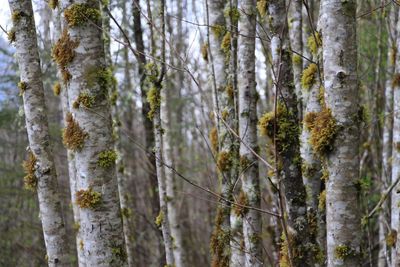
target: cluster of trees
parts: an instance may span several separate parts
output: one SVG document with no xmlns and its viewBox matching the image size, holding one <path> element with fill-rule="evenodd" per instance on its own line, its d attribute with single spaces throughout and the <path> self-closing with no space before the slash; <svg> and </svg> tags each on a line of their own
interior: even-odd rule
<svg viewBox="0 0 400 267">
<path fill-rule="evenodd" d="M 9 64 L 0 64 L 3 75 L 0 81 L 0 149 L 0 229 L 4 237 L 0 242 L 0 266 L 220 266 L 350 266 L 400 266 L 400 206 L 400 116 L 396 110 L 400 102 L 399 3 L 394 0 L 150 0 L 143 1 L 53 0 L 47 1 L 9 0 L 10 26 L 0 25 L 10 44 L 0 40 L 0 55 Z"/>
</svg>

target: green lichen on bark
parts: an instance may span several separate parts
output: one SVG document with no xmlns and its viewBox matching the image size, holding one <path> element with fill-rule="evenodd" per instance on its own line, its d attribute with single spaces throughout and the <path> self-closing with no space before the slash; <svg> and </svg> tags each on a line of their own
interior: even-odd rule
<svg viewBox="0 0 400 267">
<path fill-rule="evenodd" d="M 218 151 L 218 134 L 217 129 L 216 127 L 212 127 L 212 129 L 210 131 L 209 136 L 211 148 L 214 153 Z"/>
<path fill-rule="evenodd" d="M 326 205 L 326 190 L 324 190 L 319 194 L 318 201 L 319 199 L 318 205 L 318 209 L 321 211 L 325 211 Z"/>
<path fill-rule="evenodd" d="M 58 7 L 59 3 L 59 1 L 57 0 L 49 0 L 48 4 L 50 8 L 54 10 Z"/>
<path fill-rule="evenodd" d="M 316 74 L 318 70 L 318 68 L 316 64 L 312 63 L 306 68 L 305 68 L 302 74 L 301 81 L 302 88 L 307 90 L 311 88 L 315 82 L 316 80 Z"/>
<path fill-rule="evenodd" d="M 312 33 L 308 38 L 307 43 L 307 45 L 312 54 L 317 54 L 318 50 L 322 45 L 322 40 L 321 36 L 319 32 L 315 31 L 313 35 Z"/>
<path fill-rule="evenodd" d="M 160 211 L 158 215 L 155 220 L 155 222 L 156 226 L 160 228 L 165 218 L 165 216 L 163 212 L 164 211 Z"/>
<path fill-rule="evenodd" d="M 302 61 L 302 57 L 301 56 L 297 54 L 293 54 L 292 57 L 292 63 L 295 65 L 301 65 Z"/>
<path fill-rule="evenodd" d="M 38 181 L 37 177 L 35 173 L 37 160 L 34 154 L 30 151 L 29 151 L 27 159 L 24 161 L 22 165 L 25 173 L 24 180 L 24 185 L 25 189 L 33 191 L 36 190 L 37 185 Z"/>
<path fill-rule="evenodd" d="M 310 129 L 310 142 L 315 152 L 320 155 L 324 155 L 330 152 L 333 148 L 333 143 L 338 131 L 338 127 L 336 121 L 332 115 L 331 110 L 327 108 L 323 108 L 320 112 L 311 112 L 307 114 L 304 119 L 304 122 L 307 128 Z"/>
<path fill-rule="evenodd" d="M 86 69 L 84 75 L 86 82 L 88 87 L 92 88 L 96 86 L 99 86 L 101 92 L 105 97 L 106 95 L 107 97 L 109 88 L 111 88 L 115 87 L 117 82 L 113 74 L 113 72 L 111 68 L 107 68 L 95 66 L 91 66 Z"/>
<path fill-rule="evenodd" d="M 150 89 L 147 93 L 147 100 L 150 105 L 150 110 L 147 115 L 149 119 L 153 120 L 155 113 L 160 108 L 161 104 L 161 94 L 159 89 L 154 86 L 150 88 Z"/>
<path fill-rule="evenodd" d="M 229 209 L 226 209 L 219 207 L 217 211 L 215 222 L 215 228 L 212 234 L 210 242 L 210 247 L 212 254 L 212 262 L 211 267 L 225 267 L 229 266 L 230 254 L 230 234 L 229 230 L 226 230 L 222 228 L 223 221 L 226 216 L 230 216 L 225 212 L 229 213 Z"/>
<path fill-rule="evenodd" d="M 22 96 L 25 91 L 27 90 L 28 86 L 26 82 L 22 81 L 20 81 L 17 86 L 18 86 L 19 90 L 19 94 Z"/>
<path fill-rule="evenodd" d="M 64 15 L 69 27 L 81 26 L 85 24 L 90 21 L 91 22 L 97 23 L 98 21 L 101 17 L 100 11 L 98 9 L 88 6 L 90 5 L 84 4 L 72 4 L 71 6 L 64 11 Z"/>
<path fill-rule="evenodd" d="M 12 11 L 11 19 L 14 24 L 18 23 L 20 20 L 24 13 L 21 11 L 14 11 L 13 13 Z"/>
<path fill-rule="evenodd" d="M 257 9 L 261 17 L 264 17 L 266 15 L 268 3 L 267 0 L 257 0 Z"/>
<path fill-rule="evenodd" d="M 86 190 L 83 189 L 76 192 L 76 204 L 81 208 L 91 209 L 95 209 L 101 202 L 101 193 L 95 191 L 90 187 Z"/>
<path fill-rule="evenodd" d="M 61 86 L 59 82 L 57 82 L 53 85 L 52 89 L 55 96 L 59 96 L 61 92 Z"/>
<path fill-rule="evenodd" d="M 225 17 L 226 17 L 230 19 L 232 24 L 236 24 L 239 21 L 240 17 L 240 13 L 238 9 L 234 7 L 229 7 L 225 9 L 224 13 Z"/>
<path fill-rule="evenodd" d="M 392 82 L 392 86 L 393 88 L 400 87 L 400 73 L 396 73 L 393 75 Z"/>
<path fill-rule="evenodd" d="M 79 125 L 78 122 L 75 121 L 71 113 L 66 114 L 66 127 L 63 131 L 63 143 L 65 146 L 67 148 L 74 151 L 78 151 L 83 148 L 85 139 L 86 137 L 87 139 L 88 135 Z"/>
<path fill-rule="evenodd" d="M 385 239 L 386 243 L 388 247 L 394 247 L 396 246 L 397 236 L 397 231 L 392 229 L 387 235 Z"/>
<path fill-rule="evenodd" d="M 118 259 L 122 262 L 125 262 L 127 258 L 127 254 L 125 249 L 124 246 L 120 245 L 118 246 L 112 246 L 111 250 L 114 257 Z"/>
<path fill-rule="evenodd" d="M 223 25 L 214 25 L 210 27 L 212 28 L 211 29 L 212 33 L 216 36 L 214 37 L 221 38 L 225 35 L 227 31 L 225 26 Z"/>
<path fill-rule="evenodd" d="M 224 53 L 226 58 L 229 58 L 230 54 L 231 44 L 231 33 L 227 31 L 222 39 L 221 44 L 221 49 Z"/>
<path fill-rule="evenodd" d="M 222 151 L 218 153 L 217 160 L 217 166 L 219 171 L 224 172 L 228 171 L 231 169 L 232 165 L 232 156 L 230 152 L 228 151 Z"/>
<path fill-rule="evenodd" d="M 16 41 L 16 32 L 14 27 L 10 29 L 7 33 L 7 38 L 10 44 Z"/>
<path fill-rule="evenodd" d="M 235 205 L 234 208 L 234 212 L 236 215 L 237 216 L 243 216 L 246 212 L 247 214 L 248 208 L 242 206 L 247 206 L 248 204 L 248 198 L 245 192 L 241 190 L 238 197 L 236 201 L 239 205 Z"/>
<path fill-rule="evenodd" d="M 78 97 L 73 103 L 73 107 L 75 108 L 79 108 L 81 105 L 87 108 L 91 108 L 94 104 L 95 100 L 95 97 L 91 95 L 87 92 L 81 92 Z"/>
<path fill-rule="evenodd" d="M 334 253 L 336 258 L 343 260 L 344 260 L 348 257 L 352 255 L 353 253 L 352 249 L 349 246 L 345 245 L 338 245 L 335 249 Z"/>
<path fill-rule="evenodd" d="M 117 160 L 117 154 L 115 150 L 105 150 L 107 151 L 103 151 L 99 154 L 97 162 L 98 166 L 105 168 L 108 168 L 115 164 L 116 158 Z"/>
</svg>

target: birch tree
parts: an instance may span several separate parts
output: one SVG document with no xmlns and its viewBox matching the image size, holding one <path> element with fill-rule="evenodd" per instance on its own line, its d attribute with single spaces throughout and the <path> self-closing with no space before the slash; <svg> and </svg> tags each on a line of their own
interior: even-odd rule
<svg viewBox="0 0 400 267">
<path fill-rule="evenodd" d="M 358 204 L 356 184 L 359 178 L 359 157 L 358 153 L 359 137 L 360 109 L 359 105 L 357 65 L 356 18 L 356 1 L 323 0 L 321 4 L 321 13 L 323 45 L 323 59 L 326 111 L 326 116 L 319 126 L 324 133 L 320 140 L 327 158 L 327 167 L 329 174 L 326 191 L 327 248 L 328 266 L 358 266 L 360 262 L 360 255 L 361 219 Z"/>
<path fill-rule="evenodd" d="M 126 254 L 118 193 L 115 163 L 116 157 L 112 135 L 111 115 L 108 94 L 113 82 L 112 72 L 106 66 L 101 27 L 99 4 L 91 1 L 77 2 L 62 1 L 61 6 L 65 18 L 66 26 L 53 50 L 53 56 L 61 69 L 64 81 L 68 84 L 69 112 L 66 117 L 67 125 L 63 133 L 63 142 L 68 149 L 74 151 L 77 183 L 76 202 L 79 208 L 80 222 L 79 228 L 80 234 L 79 249 L 83 251 L 86 266 L 126 266 Z"/>
<path fill-rule="evenodd" d="M 46 257 L 49 266 L 70 266 L 65 227 L 60 198 L 56 170 L 54 164 L 50 140 L 49 135 L 49 131 L 42 78 L 33 10 L 31 1 L 27 0 L 10 0 L 9 3 L 12 17 L 13 27 L 9 33 L 10 38 L 15 44 L 20 73 L 20 81 L 18 85 L 23 99 L 24 112 L 29 144 L 28 158 L 23 164 L 26 174 L 24 178 L 25 186 L 30 189 L 36 190 L 39 201 L 39 208 L 47 254 Z"/>
<path fill-rule="evenodd" d="M 257 96 L 255 76 L 255 48 L 256 22 L 257 11 L 255 0 L 241 0 L 239 3 L 239 9 L 241 10 L 239 22 L 238 59 L 238 68 L 239 112 L 239 134 L 243 142 L 240 145 L 240 155 L 242 187 L 242 192 L 246 205 L 254 207 L 260 207 L 260 188 L 258 164 L 258 159 L 251 150 L 258 151 L 257 134 Z M 261 217 L 259 212 L 254 210 L 245 210 L 243 217 L 243 231 L 245 247 L 245 266 L 263 266 L 261 238 Z"/>
</svg>

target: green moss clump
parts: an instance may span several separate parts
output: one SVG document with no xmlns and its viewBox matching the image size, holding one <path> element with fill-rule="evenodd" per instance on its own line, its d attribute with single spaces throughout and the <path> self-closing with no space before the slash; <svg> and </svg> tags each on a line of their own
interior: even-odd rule
<svg viewBox="0 0 400 267">
<path fill-rule="evenodd" d="M 257 0 L 257 9 L 261 17 L 264 17 L 266 15 L 268 3 L 267 4 L 267 0 Z"/>
<path fill-rule="evenodd" d="M 94 22 L 95 24 L 101 17 L 101 15 L 99 10 L 95 8 L 93 8 L 86 4 L 72 4 L 69 8 L 64 11 L 64 15 L 67 22 L 70 27 L 79 26 L 81 26 L 85 24 L 90 21 Z"/>
<path fill-rule="evenodd" d="M 308 129 L 310 129 L 310 142 L 315 152 L 317 152 L 320 156 L 330 152 L 333 148 L 333 143 L 338 131 L 338 127 L 336 121 L 332 115 L 331 111 L 327 108 L 323 108 L 321 112 L 317 113 L 311 112 L 306 115 L 304 121 Z"/>
<path fill-rule="evenodd" d="M 99 155 L 97 163 L 100 167 L 107 168 L 115 164 L 115 162 L 117 158 L 117 154 L 115 150 L 108 150 L 101 152 Z"/>
<path fill-rule="evenodd" d="M 121 244 L 120 246 L 116 246 L 112 247 L 112 252 L 113 256 L 119 259 L 120 261 L 125 262 L 127 258 L 127 255 L 125 250 L 123 246 Z"/>
<path fill-rule="evenodd" d="M 340 245 L 336 247 L 335 248 L 335 257 L 342 260 L 346 259 L 347 257 L 352 255 L 353 253 L 352 249 L 349 246 L 345 245 Z"/>
<path fill-rule="evenodd" d="M 10 44 L 16 41 L 16 33 L 15 28 L 11 28 L 10 31 L 7 32 L 7 37 Z"/>
<path fill-rule="evenodd" d="M 225 26 L 223 25 L 213 25 L 212 27 L 211 25 L 211 30 L 214 35 L 218 38 L 220 38 L 224 36 L 226 32 L 227 31 Z"/>
<path fill-rule="evenodd" d="M 24 180 L 24 188 L 32 191 L 36 190 L 38 180 L 35 174 L 37 160 L 34 154 L 30 151 L 29 150 L 28 157 L 22 164 L 25 173 Z"/>
<path fill-rule="evenodd" d="M 274 136 L 274 121 L 276 120 L 276 137 L 278 152 L 280 153 L 284 152 L 298 142 L 299 134 L 299 127 L 296 116 L 294 116 L 292 112 L 288 111 L 284 104 L 279 103 L 277 107 L 276 118 L 274 112 L 269 112 L 263 115 L 259 120 L 258 126 L 260 131 L 262 135 L 266 135 L 271 138 L 275 137 Z"/>
<path fill-rule="evenodd" d="M 222 151 L 218 153 L 217 162 L 217 166 L 219 171 L 224 172 L 229 171 L 232 165 L 232 161 L 231 154 L 227 151 Z"/>
<path fill-rule="evenodd" d="M 158 109 L 160 108 L 161 104 L 161 97 L 160 90 L 153 86 L 147 93 L 147 100 L 150 105 L 150 110 L 148 114 L 148 118 L 152 120 L 153 120 L 155 114 Z"/>
<path fill-rule="evenodd" d="M 287 240 L 284 234 L 282 232 L 280 247 L 280 256 L 279 267 L 288 267 L 292 265 L 290 265 L 289 252 L 289 248 Z"/>
<path fill-rule="evenodd" d="M 112 106 L 115 106 L 117 102 L 118 98 L 118 92 L 117 90 L 113 90 L 113 91 L 110 97 L 110 102 Z"/>
<path fill-rule="evenodd" d="M 234 212 L 236 215 L 237 216 L 243 216 L 246 212 L 247 214 L 248 208 L 242 207 L 248 205 L 248 198 L 246 194 L 246 193 L 241 190 L 237 199 L 237 204 L 240 204 L 234 206 Z M 241 205 L 243 206 L 238 206 Z"/>
<path fill-rule="evenodd" d="M 73 226 L 72 227 L 75 232 L 75 233 L 79 232 L 80 228 L 80 223 L 78 222 L 74 222 Z"/>
<path fill-rule="evenodd" d="M 230 83 L 225 87 L 225 91 L 230 100 L 233 100 L 234 98 L 234 89 L 232 84 Z"/>
<path fill-rule="evenodd" d="M 27 90 L 28 86 L 26 82 L 22 81 L 20 81 L 17 86 L 18 86 L 20 93 L 18 94 L 23 95 L 23 93 Z"/>
<path fill-rule="evenodd" d="M 23 12 L 19 11 L 14 11 L 13 13 L 12 11 L 11 19 L 14 24 L 18 22 L 21 18 L 23 16 Z"/>
<path fill-rule="evenodd" d="M 75 52 L 74 49 L 78 47 L 79 43 L 78 41 L 73 41 L 68 33 L 67 29 L 64 29 L 60 37 L 57 41 L 52 50 L 52 56 L 54 61 L 59 65 L 63 78 L 64 82 L 68 82 L 70 80 L 71 76 L 71 75 L 67 69 L 66 69 L 68 64 L 71 63 L 75 56 Z"/>
<path fill-rule="evenodd" d="M 209 135 L 210 142 L 211 146 L 213 152 L 217 152 L 218 150 L 218 137 L 217 128 L 215 127 L 213 127 L 210 132 Z"/>
<path fill-rule="evenodd" d="M 132 216 L 132 210 L 129 208 L 125 207 L 121 209 L 121 213 L 124 218 L 128 218 Z"/>
<path fill-rule="evenodd" d="M 302 61 L 302 57 L 301 56 L 297 54 L 293 54 L 292 59 L 293 66 L 294 65 L 301 65 Z"/>
<path fill-rule="evenodd" d="M 222 40 L 221 45 L 221 49 L 224 53 L 227 58 L 230 54 L 231 44 L 231 34 L 230 32 L 226 32 Z"/>
<path fill-rule="evenodd" d="M 56 82 L 53 86 L 53 92 L 55 96 L 59 96 L 61 92 L 61 86 L 59 82 Z"/>
<path fill-rule="evenodd" d="M 240 166 L 241 170 L 245 170 L 251 163 L 251 162 L 246 156 L 242 155 L 241 157 L 240 155 Z"/>
<path fill-rule="evenodd" d="M 318 70 L 318 68 L 316 64 L 312 63 L 303 71 L 301 79 L 301 84 L 303 89 L 310 89 L 315 82 L 316 74 Z"/>
<path fill-rule="evenodd" d="M 48 4 L 50 8 L 54 10 L 55 9 L 57 8 L 59 4 L 58 0 L 49 0 Z"/>
<path fill-rule="evenodd" d="M 391 230 L 387 235 L 385 239 L 386 241 L 387 246 L 390 247 L 394 247 L 396 246 L 397 236 L 397 231 L 395 230 Z"/>
<path fill-rule="evenodd" d="M 86 69 L 84 75 L 88 87 L 95 87 L 97 84 L 100 88 L 100 89 L 105 96 L 107 96 L 109 88 L 111 88 L 115 87 L 117 82 L 114 76 L 111 68 L 108 68 L 93 66 Z"/>
<path fill-rule="evenodd" d="M 201 53 L 203 60 L 206 60 L 204 61 L 208 62 L 208 51 L 209 47 L 208 43 L 204 43 L 201 47 Z"/>
<path fill-rule="evenodd" d="M 226 15 L 224 16 L 230 19 L 232 24 L 236 24 L 239 21 L 240 17 L 240 13 L 238 9 L 234 7 L 230 8 L 229 6 L 227 9 L 226 8 L 224 14 Z"/>
<path fill-rule="evenodd" d="M 318 50 L 322 45 L 322 39 L 320 33 L 316 31 L 316 32 L 313 33 L 315 34 L 311 34 L 308 39 L 307 41 L 307 45 L 312 54 L 317 54 Z"/>
<path fill-rule="evenodd" d="M 224 119 L 224 121 L 228 118 L 229 114 L 229 112 L 226 108 L 221 112 L 221 117 L 223 121 Z"/>
<path fill-rule="evenodd" d="M 304 178 L 308 179 L 312 179 L 317 172 L 318 172 L 318 168 L 316 166 L 310 165 L 303 163 L 302 166 L 302 173 Z"/>
<path fill-rule="evenodd" d="M 80 106 L 81 105 L 87 108 L 91 108 L 94 104 L 95 100 L 95 97 L 86 92 L 83 92 L 79 94 L 78 98 L 74 101 L 73 106 L 75 108 L 79 108 Z"/>
<path fill-rule="evenodd" d="M 400 73 L 396 73 L 393 75 L 392 82 L 392 86 L 393 88 L 400 87 Z"/>
<path fill-rule="evenodd" d="M 210 242 L 210 247 L 212 254 L 212 262 L 211 266 L 216 267 L 222 267 L 229 266 L 230 252 L 230 234 L 229 230 L 225 230 L 222 228 L 222 224 L 226 217 L 229 216 L 229 209 L 226 209 L 219 207 L 217 213 L 215 220 L 215 228 L 212 234 Z"/>
<path fill-rule="evenodd" d="M 83 148 L 84 144 L 84 141 L 88 136 L 74 119 L 71 113 L 66 114 L 66 121 L 67 125 L 66 127 L 63 131 L 63 143 L 65 147 L 74 151 L 78 151 Z"/>
<path fill-rule="evenodd" d="M 320 211 L 324 211 L 326 207 L 326 190 L 323 190 L 319 195 L 318 200 L 319 200 L 318 204 L 318 208 Z"/>
<path fill-rule="evenodd" d="M 155 223 L 157 227 L 161 227 L 162 224 L 164 220 L 165 215 L 164 214 L 161 210 L 155 220 Z"/>
<path fill-rule="evenodd" d="M 81 208 L 93 209 L 97 207 L 101 202 L 101 193 L 94 191 L 90 186 L 87 190 L 83 190 L 83 189 L 76 192 L 76 204 Z"/>
</svg>

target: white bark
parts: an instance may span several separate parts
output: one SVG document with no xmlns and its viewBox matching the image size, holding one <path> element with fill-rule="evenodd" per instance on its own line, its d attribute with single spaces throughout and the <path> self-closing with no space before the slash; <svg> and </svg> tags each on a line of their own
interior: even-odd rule
<svg viewBox="0 0 400 267">
<path fill-rule="evenodd" d="M 117 184 L 115 164 L 112 160 L 105 166 L 99 165 L 99 156 L 106 151 L 113 151 L 114 147 L 112 137 L 111 114 L 107 96 L 111 86 L 107 82 L 102 84 L 96 76 L 106 68 L 102 37 L 102 33 L 99 29 L 100 21 L 88 21 L 85 17 L 80 23 L 68 25 L 68 31 L 71 39 L 80 43 L 74 50 L 75 55 L 72 61 L 65 67 L 71 74 L 68 90 L 68 96 L 70 109 L 74 119 L 87 135 L 84 139 L 83 148 L 75 150 L 75 157 L 77 192 L 81 190 L 95 192 L 100 195 L 100 203 L 93 207 L 80 207 L 80 235 L 79 248 L 83 251 L 86 266 L 126 266 L 126 256 Z M 62 1 L 62 8 L 65 12 L 79 6 L 85 9 L 89 8 L 94 13 L 99 12 L 99 3 L 88 1 L 73 2 L 67 1 Z M 93 97 L 93 105 L 89 107 L 74 107 L 74 103 L 84 91 Z"/>
<path fill-rule="evenodd" d="M 360 260 L 361 219 L 358 204 L 357 190 L 355 186 L 359 178 L 359 157 L 358 153 L 359 141 L 359 118 L 358 113 L 360 109 L 359 104 L 357 68 L 356 16 L 356 0 L 347 1 L 335 0 L 323 0 L 321 7 L 321 21 L 322 25 L 325 96 L 326 103 L 336 121 L 339 129 L 333 145 L 333 151 L 327 155 L 327 162 L 329 174 L 329 179 L 327 183 L 326 210 L 327 232 L 327 250 L 328 266 L 359 266 Z"/>
<path fill-rule="evenodd" d="M 34 19 L 31 0 L 10 0 L 9 3 L 13 18 L 13 25 L 15 32 L 15 44 L 20 73 L 21 84 L 25 87 L 22 93 L 27 132 L 28 136 L 30 151 L 36 159 L 35 168 L 35 175 L 37 179 L 37 186 L 36 188 L 39 201 L 40 219 L 41 219 L 48 261 L 48 266 L 70 266 L 68 251 L 68 247 L 65 241 L 66 237 L 65 227 L 58 188 L 57 176 L 52 154 L 49 133 L 43 85 Z"/>
<path fill-rule="evenodd" d="M 239 102 L 239 134 L 242 140 L 247 145 L 240 143 L 240 154 L 241 162 L 248 162 L 247 166 L 242 166 L 242 189 L 247 201 L 247 205 L 254 207 L 260 207 L 260 191 L 258 161 L 257 157 L 254 155 L 246 145 L 250 146 L 254 150 L 258 150 L 257 135 L 257 97 L 255 73 L 255 49 L 256 19 L 257 13 L 255 0 L 240 0 L 239 7 L 241 14 L 239 21 L 238 58 L 238 80 Z M 263 264 L 261 237 L 261 218 L 259 212 L 252 210 L 248 210 L 244 212 L 243 225 L 243 231 L 245 247 L 245 266 L 262 266 Z"/>
</svg>

